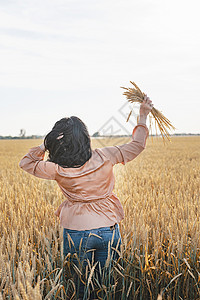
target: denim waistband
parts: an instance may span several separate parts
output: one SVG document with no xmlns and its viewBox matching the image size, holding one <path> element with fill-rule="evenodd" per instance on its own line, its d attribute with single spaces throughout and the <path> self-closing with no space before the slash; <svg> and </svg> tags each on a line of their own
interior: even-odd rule
<svg viewBox="0 0 200 300">
<path fill-rule="evenodd" d="M 113 230 L 118 228 L 119 230 L 119 225 L 120 224 L 116 223 L 114 225 L 106 227 L 101 227 L 93 229 L 87 230 L 80 230 L 85 232 L 86 231 L 95 231 L 102 230 L 100 231 L 109 230 Z M 78 230 L 73 230 L 64 228 L 65 231 L 70 230 L 70 231 L 74 231 L 74 232 Z"/>
<path fill-rule="evenodd" d="M 119 224 L 117 223 L 114 224 L 114 225 L 106 227 L 101 227 L 97 229 L 102 230 L 110 230 L 108 229 L 112 230 L 118 228 L 119 228 Z"/>
</svg>

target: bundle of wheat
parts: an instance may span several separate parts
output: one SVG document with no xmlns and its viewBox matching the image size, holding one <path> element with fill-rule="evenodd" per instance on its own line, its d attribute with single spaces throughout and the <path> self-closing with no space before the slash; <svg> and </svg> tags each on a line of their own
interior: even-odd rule
<svg viewBox="0 0 200 300">
<path fill-rule="evenodd" d="M 156 125 L 157 125 L 159 129 L 163 139 L 163 141 L 165 141 L 165 137 L 170 141 L 169 135 L 170 137 L 170 135 L 167 129 L 167 128 L 171 130 L 172 129 L 176 129 L 171 123 L 160 111 L 153 107 L 150 113 L 152 116 L 150 114 L 149 117 L 150 124 L 149 128 L 152 133 L 152 124 L 151 124 L 153 115 L 155 122 L 156 136 L 157 134 L 157 129 Z M 129 102 L 133 103 L 136 102 L 142 103 L 144 99 L 145 93 L 143 93 L 140 89 L 134 82 L 130 81 L 130 83 L 136 88 L 130 88 L 120 87 L 126 90 L 127 91 L 122 94 L 125 95 Z M 132 109 L 129 114 L 127 119 L 127 123 L 131 115 L 133 109 Z"/>
</svg>

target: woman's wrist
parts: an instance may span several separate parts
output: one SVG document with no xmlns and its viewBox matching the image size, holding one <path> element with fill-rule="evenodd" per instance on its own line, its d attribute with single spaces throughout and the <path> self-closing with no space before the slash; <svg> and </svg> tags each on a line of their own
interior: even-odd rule
<svg viewBox="0 0 200 300">
<path fill-rule="evenodd" d="M 139 122 L 141 123 L 145 123 L 146 124 L 147 115 L 140 114 L 139 117 Z"/>
</svg>

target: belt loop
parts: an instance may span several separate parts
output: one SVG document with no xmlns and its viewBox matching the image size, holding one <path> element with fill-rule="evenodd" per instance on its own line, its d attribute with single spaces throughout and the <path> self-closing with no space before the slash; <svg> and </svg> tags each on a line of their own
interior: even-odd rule
<svg viewBox="0 0 200 300">
<path fill-rule="evenodd" d="M 112 230 L 116 228 L 117 224 L 116 222 L 114 225 L 110 226 L 111 231 Z"/>
</svg>

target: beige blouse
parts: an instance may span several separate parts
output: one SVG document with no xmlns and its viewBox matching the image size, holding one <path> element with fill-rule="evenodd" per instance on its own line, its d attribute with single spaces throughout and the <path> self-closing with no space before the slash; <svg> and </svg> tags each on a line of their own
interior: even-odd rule
<svg viewBox="0 0 200 300">
<path fill-rule="evenodd" d="M 64 168 L 52 162 L 44 161 L 44 157 L 45 151 L 39 146 L 31 148 L 27 154 L 20 161 L 19 166 L 28 173 L 40 178 L 52 180 L 56 180 L 60 188 L 66 199 L 57 209 L 54 214 L 60 218 L 60 225 L 65 228 L 77 230 L 88 230 L 97 228 L 110 226 L 120 222 L 124 217 L 124 212 L 121 204 L 117 196 L 113 193 L 114 185 L 113 165 L 120 163 L 125 164 L 138 156 L 145 148 L 146 144 L 146 140 L 149 134 L 146 124 L 138 123 L 133 130 L 132 136 L 132 140 L 128 143 L 117 146 L 111 146 L 92 150 L 92 156 L 84 165 L 78 168 Z"/>
</svg>

